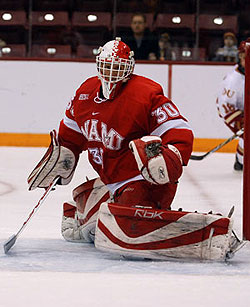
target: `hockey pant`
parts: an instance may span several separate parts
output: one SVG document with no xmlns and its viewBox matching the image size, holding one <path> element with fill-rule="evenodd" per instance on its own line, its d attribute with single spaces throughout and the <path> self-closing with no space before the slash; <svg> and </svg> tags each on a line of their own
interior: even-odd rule
<svg viewBox="0 0 250 307">
<path fill-rule="evenodd" d="M 133 206 L 137 205 L 151 207 L 157 209 L 170 209 L 170 207 L 175 195 L 177 187 L 177 184 L 172 184 L 168 183 L 163 185 L 158 185 L 152 184 L 144 180 L 138 180 L 140 181 L 135 181 L 127 183 L 115 192 L 114 197 L 114 202 L 116 203 L 123 204 L 129 206 Z"/>
</svg>

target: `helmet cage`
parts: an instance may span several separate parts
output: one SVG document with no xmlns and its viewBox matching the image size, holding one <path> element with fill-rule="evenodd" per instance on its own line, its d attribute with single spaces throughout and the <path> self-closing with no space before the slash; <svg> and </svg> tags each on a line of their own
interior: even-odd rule
<svg viewBox="0 0 250 307">
<path fill-rule="evenodd" d="M 131 59 L 117 58 L 112 57 L 108 58 L 100 56 L 97 56 L 96 59 L 98 75 L 100 79 L 107 82 L 116 83 L 125 79 L 133 72 L 134 66 L 134 60 L 132 57 Z"/>
<path fill-rule="evenodd" d="M 126 44 L 122 42 L 120 38 L 115 38 L 117 39 L 107 42 L 103 47 L 99 47 L 98 54 L 96 57 L 97 69 L 98 76 L 101 81 L 103 94 L 106 99 L 113 99 L 120 87 L 123 82 L 126 82 L 129 76 L 133 71 L 135 62 L 133 56 L 134 54 Z"/>
</svg>

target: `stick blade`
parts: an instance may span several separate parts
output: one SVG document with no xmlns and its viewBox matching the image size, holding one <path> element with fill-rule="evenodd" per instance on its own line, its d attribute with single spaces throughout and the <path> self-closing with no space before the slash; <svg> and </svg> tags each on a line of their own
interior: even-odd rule
<svg viewBox="0 0 250 307">
<path fill-rule="evenodd" d="M 235 206 L 232 206 L 232 207 L 229 212 L 228 214 L 228 218 L 231 218 L 234 212 Z"/>
<path fill-rule="evenodd" d="M 8 252 L 12 247 L 15 243 L 17 238 L 18 237 L 14 234 L 15 235 L 12 235 L 9 239 L 5 241 L 4 246 L 3 244 L 5 254 L 9 253 Z"/>
<path fill-rule="evenodd" d="M 204 157 L 205 156 L 201 156 L 191 155 L 190 158 L 192 160 L 202 160 Z"/>
</svg>

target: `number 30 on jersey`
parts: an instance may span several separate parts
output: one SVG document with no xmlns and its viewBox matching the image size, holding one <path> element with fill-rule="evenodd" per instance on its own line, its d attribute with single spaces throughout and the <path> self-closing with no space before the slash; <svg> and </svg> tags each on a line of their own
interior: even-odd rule
<svg viewBox="0 0 250 307">
<path fill-rule="evenodd" d="M 172 118 L 175 117 L 179 116 L 180 114 L 177 108 L 175 108 L 171 103 L 167 103 L 162 106 L 157 108 L 157 109 L 152 112 L 152 116 L 156 116 L 158 124 L 159 124 L 165 121 L 170 117 Z"/>
</svg>

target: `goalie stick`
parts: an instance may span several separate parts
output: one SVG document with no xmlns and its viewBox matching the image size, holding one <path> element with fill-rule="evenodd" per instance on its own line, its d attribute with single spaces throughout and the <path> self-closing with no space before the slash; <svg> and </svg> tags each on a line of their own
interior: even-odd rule
<svg viewBox="0 0 250 307">
<path fill-rule="evenodd" d="M 4 246 L 3 244 L 5 254 L 7 254 L 11 248 L 12 248 L 15 243 L 17 239 L 20 235 L 21 233 L 27 225 L 27 224 L 31 218 L 39 208 L 46 198 L 51 191 L 57 183 L 60 177 L 56 177 L 52 182 L 46 189 L 44 193 L 36 205 L 31 212 L 28 217 L 25 221 L 22 226 L 16 234 L 12 235 L 9 239 L 5 241 Z"/>
<path fill-rule="evenodd" d="M 190 159 L 193 160 L 202 160 L 206 157 L 212 153 L 216 152 L 218 150 L 236 138 L 242 136 L 244 132 L 244 128 L 242 128 L 229 138 L 218 145 L 206 153 L 202 155 L 199 156 L 195 155 L 191 155 Z"/>
</svg>

